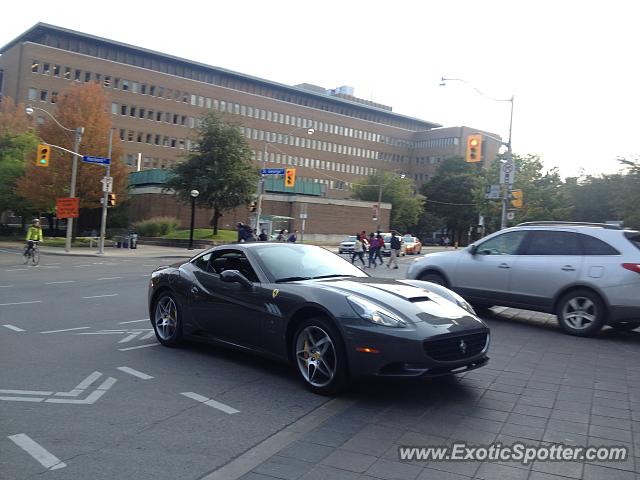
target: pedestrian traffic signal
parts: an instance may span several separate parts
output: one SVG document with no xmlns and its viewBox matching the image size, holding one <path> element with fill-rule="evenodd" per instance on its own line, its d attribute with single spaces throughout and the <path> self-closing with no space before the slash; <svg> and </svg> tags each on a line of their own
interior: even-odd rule
<svg viewBox="0 0 640 480">
<path fill-rule="evenodd" d="M 48 167 L 50 158 L 50 146 L 46 144 L 39 144 L 37 151 L 37 158 L 36 165 L 42 167 Z"/>
<path fill-rule="evenodd" d="M 251 212 L 255 212 L 257 209 L 257 205 L 256 201 L 252 201 L 249 206 L 250 213 Z"/>
<path fill-rule="evenodd" d="M 296 171 L 295 168 L 287 168 L 285 171 L 285 187 L 292 188 L 295 186 Z"/>
<path fill-rule="evenodd" d="M 467 137 L 466 162 L 470 163 L 481 162 L 482 139 L 482 135 L 478 134 L 474 134 Z"/>
<path fill-rule="evenodd" d="M 112 193 L 109 193 L 108 195 L 107 202 L 107 206 L 110 207 L 115 207 L 116 205 L 116 194 Z"/>
<path fill-rule="evenodd" d="M 522 190 L 512 190 L 510 193 L 511 203 L 513 207 L 518 208 L 522 208 L 523 206 L 523 194 Z"/>
</svg>

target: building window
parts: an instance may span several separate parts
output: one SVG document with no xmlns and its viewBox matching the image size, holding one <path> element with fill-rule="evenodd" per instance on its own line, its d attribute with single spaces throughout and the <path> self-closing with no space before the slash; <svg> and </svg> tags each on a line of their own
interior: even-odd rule
<svg viewBox="0 0 640 480">
<path fill-rule="evenodd" d="M 53 91 L 51 94 L 51 103 L 53 104 L 57 103 L 58 97 L 58 92 Z"/>
<path fill-rule="evenodd" d="M 146 114 L 146 110 L 143 108 L 139 108 L 139 114 L 138 116 L 140 119 L 144 119 Z"/>
<path fill-rule="evenodd" d="M 60 73 L 61 69 L 60 65 L 54 65 L 53 70 L 53 76 L 58 77 L 60 77 Z"/>
<path fill-rule="evenodd" d="M 140 93 L 144 95 L 148 94 L 147 93 L 147 85 L 143 83 L 142 85 L 141 83 L 141 89 Z"/>
<path fill-rule="evenodd" d="M 71 78 L 71 70 L 69 67 L 65 67 L 64 72 L 64 79 L 66 80 L 70 80 Z"/>
<path fill-rule="evenodd" d="M 132 142 L 134 139 L 134 132 L 131 130 L 127 130 L 127 141 Z"/>
<path fill-rule="evenodd" d="M 152 140 L 152 134 L 148 133 L 146 135 L 145 143 L 150 144 L 151 144 Z"/>
<path fill-rule="evenodd" d="M 114 84 L 113 88 L 115 89 L 119 89 L 120 87 L 120 79 L 116 77 L 115 79 L 114 77 Z"/>
<path fill-rule="evenodd" d="M 162 122 L 163 112 L 161 111 L 157 111 L 156 114 L 156 121 L 160 122 L 161 120 Z"/>
<path fill-rule="evenodd" d="M 48 63 L 44 63 L 43 65 L 43 69 L 42 74 L 46 75 L 50 75 L 51 73 L 50 68 L 50 64 Z"/>
<path fill-rule="evenodd" d="M 90 72 L 85 72 L 84 78 L 84 82 L 90 82 L 92 77 L 92 73 Z"/>
<path fill-rule="evenodd" d="M 136 115 L 136 108 L 135 106 L 131 106 L 129 110 L 129 115 L 133 117 L 137 116 Z"/>
<path fill-rule="evenodd" d="M 131 89 L 132 93 L 139 93 L 139 83 L 137 82 L 132 82 Z"/>
<path fill-rule="evenodd" d="M 46 90 L 41 90 L 40 93 L 40 101 L 47 101 L 48 97 L 48 91 Z"/>
<path fill-rule="evenodd" d="M 119 133 L 120 140 L 124 141 L 125 137 L 125 130 L 120 128 Z"/>
<path fill-rule="evenodd" d="M 120 110 L 121 115 L 126 115 L 127 113 L 127 106 L 123 104 L 122 106 L 121 104 L 121 112 Z"/>
<path fill-rule="evenodd" d="M 154 96 L 155 96 L 156 89 L 155 85 L 150 85 L 149 88 L 149 95 Z"/>
<path fill-rule="evenodd" d="M 124 91 L 128 91 L 129 89 L 129 81 L 123 79 L 122 82 L 122 90 Z"/>
<path fill-rule="evenodd" d="M 27 95 L 28 100 L 33 101 L 37 100 L 38 93 L 37 89 L 33 88 L 29 88 L 28 91 L 28 97 Z"/>
<path fill-rule="evenodd" d="M 158 92 L 157 96 L 161 98 L 164 98 L 164 87 L 158 87 Z"/>
<path fill-rule="evenodd" d="M 154 116 L 154 110 L 150 109 L 147 112 L 147 119 L 152 120 L 153 120 Z"/>
<path fill-rule="evenodd" d="M 204 97 L 200 96 L 198 96 L 198 106 L 200 107 L 204 107 Z"/>
<path fill-rule="evenodd" d="M 77 69 L 75 69 L 74 74 L 74 81 L 80 81 L 81 79 L 81 70 Z"/>
<path fill-rule="evenodd" d="M 113 114 L 117 114 L 118 112 L 118 104 L 114 102 L 111 106 L 111 113 Z"/>
<path fill-rule="evenodd" d="M 193 95 L 190 96 L 191 100 L 191 105 L 195 106 L 197 103 L 197 99 L 196 95 L 191 94 Z"/>
<path fill-rule="evenodd" d="M 38 73 L 40 64 L 39 61 L 35 60 L 32 60 L 32 64 L 31 69 L 32 73 Z"/>
</svg>

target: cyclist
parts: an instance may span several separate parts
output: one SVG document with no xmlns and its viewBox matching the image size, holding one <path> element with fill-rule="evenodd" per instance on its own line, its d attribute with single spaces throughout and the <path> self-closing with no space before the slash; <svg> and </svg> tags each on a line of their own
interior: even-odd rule
<svg viewBox="0 0 640 480">
<path fill-rule="evenodd" d="M 24 256 L 28 256 L 33 248 L 34 246 L 34 242 L 42 241 L 43 239 L 42 229 L 40 225 L 40 219 L 34 219 L 31 226 L 29 227 L 26 238 L 27 244 L 24 254 Z"/>
</svg>

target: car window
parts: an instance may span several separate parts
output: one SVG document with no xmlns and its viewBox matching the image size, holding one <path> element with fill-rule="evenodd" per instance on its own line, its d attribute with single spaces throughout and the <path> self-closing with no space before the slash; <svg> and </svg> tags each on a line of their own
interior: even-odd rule
<svg viewBox="0 0 640 480">
<path fill-rule="evenodd" d="M 210 252 L 195 258 L 192 262 L 195 266 L 202 270 L 207 270 L 207 264 L 208 264 L 212 254 L 212 252 Z"/>
<path fill-rule="evenodd" d="M 582 244 L 583 254 L 586 255 L 620 255 L 620 252 L 608 244 L 601 240 L 591 236 L 583 234 L 579 234 L 579 238 Z"/>
<path fill-rule="evenodd" d="M 634 232 L 633 234 L 625 233 L 625 237 L 637 248 L 640 249 L 640 235 L 634 234 L 638 232 Z"/>
<path fill-rule="evenodd" d="M 478 245 L 477 253 L 488 255 L 511 255 L 516 254 L 526 235 L 526 231 L 515 231 L 505 233 L 492 238 Z"/>
<path fill-rule="evenodd" d="M 404 238 L 403 236 L 404 242 L 409 243 L 413 243 L 414 241 L 414 237 L 410 236 L 405 236 Z"/>
<path fill-rule="evenodd" d="M 581 249 L 579 240 L 577 234 L 573 232 L 557 231 L 542 231 L 537 231 L 531 232 L 531 237 L 525 253 L 527 255 L 581 255 Z"/>
<path fill-rule="evenodd" d="M 258 279 L 256 274 L 248 259 L 243 252 L 236 250 L 222 250 L 213 252 L 210 260 L 210 264 L 207 271 L 220 275 L 224 270 L 237 270 L 249 280 L 256 283 Z"/>
</svg>

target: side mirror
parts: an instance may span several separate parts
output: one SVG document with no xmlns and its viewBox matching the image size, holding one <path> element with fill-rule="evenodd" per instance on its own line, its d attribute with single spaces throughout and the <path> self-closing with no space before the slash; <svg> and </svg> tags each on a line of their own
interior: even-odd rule
<svg viewBox="0 0 640 480">
<path fill-rule="evenodd" d="M 239 283 L 245 287 L 252 288 L 253 284 L 243 275 L 237 270 L 226 270 L 221 273 L 221 280 L 225 282 L 232 283 Z"/>
<path fill-rule="evenodd" d="M 478 247 L 474 244 L 473 244 L 469 246 L 469 253 L 472 255 L 476 255 Z"/>
</svg>

